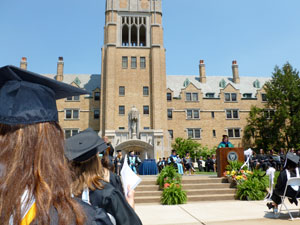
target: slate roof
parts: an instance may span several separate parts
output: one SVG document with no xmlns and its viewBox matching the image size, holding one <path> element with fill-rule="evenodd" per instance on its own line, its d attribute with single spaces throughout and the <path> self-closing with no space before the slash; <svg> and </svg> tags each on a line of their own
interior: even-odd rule
<svg viewBox="0 0 300 225">
<path fill-rule="evenodd" d="M 101 75 L 97 74 L 64 74 L 63 77 L 64 77 L 63 82 L 70 84 L 74 82 L 81 88 L 83 88 L 88 91 L 91 92 L 97 88 L 101 89 Z M 42 74 L 45 76 L 54 79 L 56 75 L 52 74 Z M 75 82 L 78 80 L 79 80 L 79 82 Z"/>
<path fill-rule="evenodd" d="M 199 79 L 199 74 L 198 76 L 190 75 L 167 75 L 167 87 L 173 91 L 173 97 L 179 97 L 181 90 L 185 88 L 184 84 L 187 79 L 196 87 L 202 91 L 205 98 L 207 93 L 214 93 L 216 98 L 218 97 L 221 89 L 224 89 L 219 86 L 221 80 L 224 79 L 226 83 L 226 85 L 230 84 L 236 89 L 240 90 L 240 94 L 251 93 L 253 98 L 255 98 L 256 92 L 262 88 L 265 83 L 271 79 L 267 77 L 250 77 L 240 76 L 240 84 L 233 83 L 232 77 L 218 76 L 206 76 L 206 83 L 201 83 Z M 254 83 L 257 79 L 260 84 L 259 88 L 254 87 Z"/>
<path fill-rule="evenodd" d="M 256 92 L 262 88 L 265 83 L 272 78 L 265 77 L 240 76 L 240 84 L 233 83 L 232 77 L 220 76 L 206 76 L 206 83 L 201 83 L 199 80 L 199 75 L 167 75 L 167 87 L 173 91 L 173 97 L 179 97 L 181 90 L 185 88 L 185 86 L 188 82 L 187 81 L 191 83 L 197 88 L 203 92 L 203 97 L 206 97 L 206 93 L 214 93 L 216 98 L 219 96 L 220 90 L 224 88 L 220 86 L 220 82 L 224 79 L 226 85 L 230 84 L 236 89 L 240 90 L 240 94 L 251 94 L 253 99 L 255 98 Z M 101 74 L 64 74 L 64 78 L 63 82 L 70 84 L 74 82 L 78 84 L 80 88 L 83 88 L 91 92 L 97 88 L 101 88 Z M 43 74 L 43 75 L 54 79 L 56 75 L 52 74 Z M 254 86 L 254 81 L 259 81 L 259 88 Z"/>
</svg>

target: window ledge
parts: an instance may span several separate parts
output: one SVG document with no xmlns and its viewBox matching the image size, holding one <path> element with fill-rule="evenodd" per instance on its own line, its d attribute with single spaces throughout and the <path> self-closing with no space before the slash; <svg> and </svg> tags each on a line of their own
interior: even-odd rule
<svg viewBox="0 0 300 225">
<path fill-rule="evenodd" d="M 188 118 L 185 120 L 200 120 L 200 118 Z"/>
<path fill-rule="evenodd" d="M 65 100 L 65 102 L 80 102 L 80 100 Z"/>
<path fill-rule="evenodd" d="M 241 139 L 241 137 L 228 137 L 231 139 Z"/>
<path fill-rule="evenodd" d="M 81 119 L 66 119 L 66 118 L 63 120 L 68 121 L 79 121 Z"/>
<path fill-rule="evenodd" d="M 199 102 L 199 100 L 191 101 L 185 100 L 185 102 L 195 102 L 193 103 Z"/>
<path fill-rule="evenodd" d="M 226 118 L 226 120 L 240 120 L 240 118 Z"/>
</svg>

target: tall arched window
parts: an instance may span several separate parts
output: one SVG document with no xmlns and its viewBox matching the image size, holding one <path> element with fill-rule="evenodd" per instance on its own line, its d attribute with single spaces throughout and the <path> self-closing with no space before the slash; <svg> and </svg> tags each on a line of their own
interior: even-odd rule
<svg viewBox="0 0 300 225">
<path fill-rule="evenodd" d="M 138 38 L 137 30 L 138 32 L 137 27 L 136 25 L 132 25 L 131 28 L 131 46 L 138 46 L 138 39 L 137 36 Z"/>
<path fill-rule="evenodd" d="M 124 24 L 126 25 L 123 25 L 122 32 L 122 46 L 128 46 L 129 44 L 129 29 L 128 25 Z"/>
<path fill-rule="evenodd" d="M 140 31 L 139 33 L 140 37 L 139 41 L 140 39 L 140 46 L 146 46 L 146 27 L 143 25 L 141 25 L 140 27 Z"/>
</svg>

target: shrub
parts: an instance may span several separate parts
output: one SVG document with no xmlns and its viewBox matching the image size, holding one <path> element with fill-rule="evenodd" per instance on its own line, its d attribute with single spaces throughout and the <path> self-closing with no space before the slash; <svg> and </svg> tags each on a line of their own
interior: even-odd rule
<svg viewBox="0 0 300 225">
<path fill-rule="evenodd" d="M 159 175 L 157 179 L 157 183 L 160 187 L 161 189 L 163 188 L 165 183 L 172 183 L 179 184 L 181 181 L 181 176 L 177 173 L 175 168 L 172 166 L 166 166 L 161 172 Z"/>
<path fill-rule="evenodd" d="M 264 174 L 264 172 L 260 170 L 254 170 L 253 173 L 248 175 L 248 179 L 238 184 L 237 189 L 237 198 L 241 200 L 263 200 L 266 194 L 266 189 L 268 185 L 268 178 L 262 174 Z"/>
<path fill-rule="evenodd" d="M 171 183 L 167 188 L 164 188 L 161 199 L 161 203 L 165 205 L 173 205 L 182 204 L 186 203 L 187 199 L 187 197 L 186 192 L 182 190 L 182 188 L 180 184 Z"/>
<path fill-rule="evenodd" d="M 239 161 L 229 161 L 229 163 L 226 167 L 226 169 L 225 167 L 226 171 L 239 171 L 241 167 L 244 163 Z M 246 170 L 248 169 L 246 165 L 243 169 Z"/>
</svg>

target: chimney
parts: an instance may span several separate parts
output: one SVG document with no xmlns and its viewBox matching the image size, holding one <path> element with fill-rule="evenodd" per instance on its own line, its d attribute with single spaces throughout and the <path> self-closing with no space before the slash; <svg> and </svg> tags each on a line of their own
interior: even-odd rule
<svg viewBox="0 0 300 225">
<path fill-rule="evenodd" d="M 239 84 L 240 82 L 239 74 L 238 65 L 236 60 L 233 60 L 232 63 L 233 81 L 234 83 Z"/>
<path fill-rule="evenodd" d="M 27 70 L 27 58 L 26 57 L 22 57 L 20 64 L 20 68 L 26 70 Z"/>
<path fill-rule="evenodd" d="M 64 66 L 63 57 L 60 56 L 58 59 L 57 66 L 57 71 L 56 80 L 61 81 L 63 81 L 63 72 Z"/>
<path fill-rule="evenodd" d="M 200 60 L 199 67 L 200 81 L 202 83 L 206 83 L 206 74 L 204 60 Z"/>
</svg>

